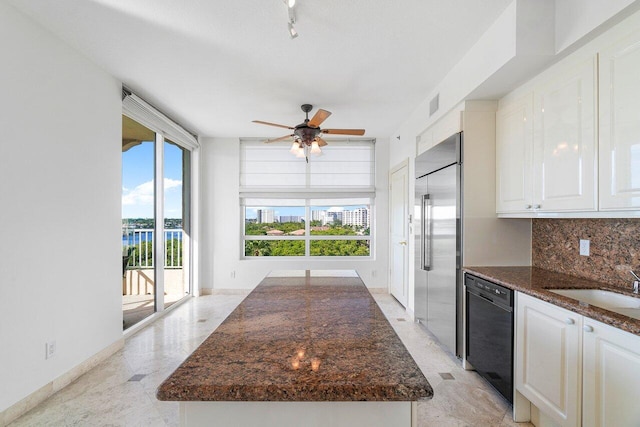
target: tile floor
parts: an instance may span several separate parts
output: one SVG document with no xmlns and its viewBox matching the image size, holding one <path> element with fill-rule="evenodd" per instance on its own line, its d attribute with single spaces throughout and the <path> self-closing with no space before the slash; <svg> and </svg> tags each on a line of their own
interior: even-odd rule
<svg viewBox="0 0 640 427">
<path fill-rule="evenodd" d="M 11 427 L 30 426 L 178 426 L 178 404 L 174 402 L 162 402 L 155 399 L 155 389 L 224 319 L 244 298 L 244 294 L 226 294 L 194 298 L 128 339 L 123 349 L 95 368 L 10 425 Z M 516 424 L 511 421 L 511 409 L 507 402 L 475 373 L 464 371 L 457 360 L 443 351 L 430 335 L 409 319 L 404 310 L 392 297 L 383 293 L 374 293 L 375 298 L 392 325 L 434 388 L 434 399 L 418 404 L 419 427 L 434 426 L 442 427 L 455 426 L 532 426 L 528 424 Z"/>
</svg>

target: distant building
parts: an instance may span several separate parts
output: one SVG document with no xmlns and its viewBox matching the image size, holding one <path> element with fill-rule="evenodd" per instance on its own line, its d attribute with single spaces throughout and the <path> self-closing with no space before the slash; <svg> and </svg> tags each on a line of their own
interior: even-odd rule
<svg viewBox="0 0 640 427">
<path fill-rule="evenodd" d="M 342 221 L 343 225 L 356 226 L 358 227 L 369 228 L 370 226 L 369 209 L 365 208 L 358 208 L 351 211 L 344 211 L 343 214 Z"/>
<path fill-rule="evenodd" d="M 311 212 L 313 221 L 320 221 L 321 224 L 326 224 L 325 219 L 327 211 L 323 210 L 312 210 Z"/>
<path fill-rule="evenodd" d="M 257 212 L 257 223 L 274 223 L 275 221 L 275 214 L 274 210 L 270 209 L 258 209 Z"/>
<path fill-rule="evenodd" d="M 279 222 L 281 223 L 290 222 L 303 222 L 303 220 L 301 216 L 280 216 L 279 218 Z"/>
<path fill-rule="evenodd" d="M 328 223 L 341 224 L 342 224 L 343 216 L 343 211 L 327 211 L 323 225 Z"/>
</svg>

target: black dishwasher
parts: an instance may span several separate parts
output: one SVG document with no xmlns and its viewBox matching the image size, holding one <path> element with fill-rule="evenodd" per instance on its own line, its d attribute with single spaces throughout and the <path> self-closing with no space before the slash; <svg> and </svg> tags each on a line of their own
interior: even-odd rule
<svg viewBox="0 0 640 427">
<path fill-rule="evenodd" d="M 507 288 L 466 273 L 465 279 L 466 295 L 466 359 L 476 370 L 483 377 L 511 403 L 513 402 L 513 291 Z"/>
</svg>

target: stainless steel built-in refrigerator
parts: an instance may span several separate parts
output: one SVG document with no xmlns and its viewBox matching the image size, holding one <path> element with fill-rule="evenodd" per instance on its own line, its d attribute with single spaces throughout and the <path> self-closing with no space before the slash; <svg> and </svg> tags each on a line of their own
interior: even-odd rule
<svg viewBox="0 0 640 427">
<path fill-rule="evenodd" d="M 414 312 L 416 319 L 430 331 L 445 346 L 459 358 L 462 350 L 462 306 L 461 243 L 462 133 L 458 133 L 445 140 L 418 156 L 415 165 L 416 176 L 414 217 L 416 221 L 414 229 L 415 241 L 415 288 Z"/>
</svg>

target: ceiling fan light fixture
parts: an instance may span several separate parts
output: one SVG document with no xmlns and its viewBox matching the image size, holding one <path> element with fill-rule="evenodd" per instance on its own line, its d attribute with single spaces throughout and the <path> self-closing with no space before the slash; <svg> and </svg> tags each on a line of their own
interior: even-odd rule
<svg viewBox="0 0 640 427">
<path fill-rule="evenodd" d="M 271 143 L 280 141 L 293 139 L 293 143 L 289 152 L 299 158 L 305 158 L 308 164 L 310 153 L 320 157 L 323 153 L 321 148 L 329 144 L 321 137 L 326 134 L 363 136 L 366 131 L 363 129 L 321 129 L 322 123 L 331 115 L 330 111 L 319 109 L 309 120 L 309 113 L 314 107 L 310 104 L 304 104 L 300 107 L 305 114 L 305 118 L 303 122 L 295 126 L 290 126 L 258 120 L 252 122 L 292 130 L 292 134 L 285 135 L 281 137 L 264 141 L 266 143 Z"/>
<path fill-rule="evenodd" d="M 322 154 L 322 150 L 320 148 L 317 140 L 314 140 L 311 145 L 311 153 L 315 155 L 319 155 Z"/>
</svg>

